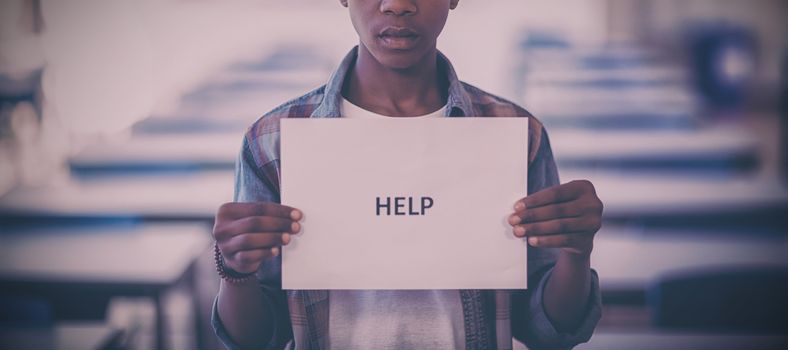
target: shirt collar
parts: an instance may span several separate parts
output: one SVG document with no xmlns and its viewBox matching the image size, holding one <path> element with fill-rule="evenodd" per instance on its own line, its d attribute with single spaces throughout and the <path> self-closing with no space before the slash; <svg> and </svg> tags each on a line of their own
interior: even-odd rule
<svg viewBox="0 0 788 350">
<path fill-rule="evenodd" d="M 341 94 L 343 84 L 348 73 L 355 63 L 358 53 L 358 45 L 347 54 L 338 67 L 331 75 L 325 87 L 323 100 L 313 112 L 310 117 L 317 118 L 332 118 L 340 116 L 340 108 L 343 98 Z M 453 67 L 447 57 L 438 51 L 438 69 L 443 69 L 447 78 L 449 83 L 448 90 L 448 98 L 445 112 L 447 117 L 461 117 L 470 115 L 472 110 L 472 105 L 470 97 L 464 86 L 459 80 Z"/>
</svg>

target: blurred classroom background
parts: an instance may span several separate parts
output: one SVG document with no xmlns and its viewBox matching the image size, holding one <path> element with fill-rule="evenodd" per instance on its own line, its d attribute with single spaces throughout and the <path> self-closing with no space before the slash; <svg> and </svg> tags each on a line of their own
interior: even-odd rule
<svg viewBox="0 0 788 350">
<path fill-rule="evenodd" d="M 39 349 L 218 349 L 207 319 L 218 284 L 210 252 L 213 215 L 219 205 L 232 199 L 233 167 L 245 128 L 271 108 L 322 84 L 357 38 L 339 1 L 81 0 L 4 0 L 0 5 L 0 348 Z M 592 265 L 600 273 L 605 313 L 594 337 L 579 349 L 779 349 L 788 345 L 788 190 L 788 2 L 777 0 L 464 0 L 451 15 L 438 47 L 451 58 L 461 79 L 522 104 L 546 124 L 563 181 L 592 179 L 606 205 L 603 228 L 597 236 Z"/>
</svg>

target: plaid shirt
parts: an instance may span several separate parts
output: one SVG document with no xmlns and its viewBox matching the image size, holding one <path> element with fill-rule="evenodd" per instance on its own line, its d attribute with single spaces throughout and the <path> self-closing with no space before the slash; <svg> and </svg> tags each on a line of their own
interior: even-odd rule
<svg viewBox="0 0 788 350">
<path fill-rule="evenodd" d="M 592 277 L 592 294 L 586 315 L 580 327 L 572 334 L 558 332 L 546 316 L 542 301 L 544 287 L 556 259 L 557 250 L 534 248 L 529 246 L 528 258 L 529 284 L 533 289 L 519 291 L 459 290 L 467 349 L 511 349 L 513 336 L 533 349 L 555 349 L 570 348 L 589 339 L 601 315 L 601 302 L 596 272 Z M 236 169 L 235 200 L 241 202 L 280 202 L 280 132 L 279 127 L 281 118 L 323 118 L 340 117 L 341 91 L 342 85 L 357 56 L 356 47 L 345 58 L 326 84 L 303 96 L 285 103 L 262 117 L 249 128 L 244 138 Z M 274 335 L 268 344 L 260 344 L 260 348 L 329 349 L 329 292 L 324 290 L 301 290 L 285 291 L 281 289 L 281 257 L 276 257 L 262 263 L 258 276 L 267 308 L 275 319 Z M 541 123 L 521 107 L 460 81 L 446 57 L 439 53 L 439 68 L 445 71 L 449 84 L 446 117 L 529 117 L 529 169 L 528 192 L 532 193 L 559 184 L 557 171 L 547 135 Z M 238 349 L 223 327 L 214 303 L 212 322 L 217 334 L 228 349 Z"/>
</svg>

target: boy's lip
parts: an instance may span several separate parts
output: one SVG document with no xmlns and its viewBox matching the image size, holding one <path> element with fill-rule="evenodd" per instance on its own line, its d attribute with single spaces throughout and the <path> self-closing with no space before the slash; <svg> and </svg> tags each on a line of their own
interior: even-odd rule
<svg viewBox="0 0 788 350">
<path fill-rule="evenodd" d="M 381 30 L 379 34 L 380 37 L 388 36 L 395 37 L 417 37 L 419 32 L 407 27 L 403 27 L 389 26 Z"/>
<path fill-rule="evenodd" d="M 384 46 L 390 49 L 399 50 L 407 50 L 415 47 L 419 38 L 419 33 L 410 28 L 402 27 L 388 26 L 379 32 L 378 37 L 383 45 Z"/>
</svg>

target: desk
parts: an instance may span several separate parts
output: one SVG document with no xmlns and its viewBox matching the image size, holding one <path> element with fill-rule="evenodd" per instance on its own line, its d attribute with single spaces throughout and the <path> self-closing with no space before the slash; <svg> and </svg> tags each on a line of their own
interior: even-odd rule
<svg viewBox="0 0 788 350">
<path fill-rule="evenodd" d="M 784 213 L 788 208 L 788 189 L 777 180 L 745 176 L 740 177 L 684 176 L 670 176 L 666 174 L 604 171 L 562 171 L 561 176 L 562 183 L 577 179 L 587 179 L 594 183 L 598 194 L 605 204 L 604 216 L 605 220 L 626 221 L 638 221 L 653 217 L 673 219 L 690 216 L 713 216 L 714 220 L 731 219 L 731 215 L 754 214 L 744 218 L 753 223 L 759 220 L 753 215 L 769 215 L 771 220 L 786 223 Z"/>
<path fill-rule="evenodd" d="M 588 343 L 579 345 L 574 349 L 583 350 L 609 350 L 624 349 L 657 350 L 669 349 L 680 350 L 729 350 L 748 349 L 773 350 L 785 349 L 788 344 L 788 337 L 777 335 L 746 335 L 724 334 L 682 333 L 635 331 L 631 332 L 603 332 L 595 333 Z"/>
<path fill-rule="evenodd" d="M 228 133 L 194 134 L 180 134 L 176 136 L 165 134 L 149 134 L 135 135 L 128 139 L 109 143 L 100 143 L 89 146 L 70 159 L 71 169 L 77 172 L 118 171 L 126 172 L 138 170 L 150 171 L 164 169 L 189 170 L 212 169 L 225 169 L 232 170 L 240 150 L 243 137 L 242 133 L 228 132 Z"/>
<path fill-rule="evenodd" d="M 725 127 L 709 127 L 689 130 L 654 130 L 650 129 L 634 131 L 630 130 L 585 130 L 553 128 L 549 130 L 554 154 L 558 163 L 564 168 L 648 168 L 692 169 L 711 168 L 732 171 L 757 164 L 757 138 L 743 128 Z"/>
<path fill-rule="evenodd" d="M 118 345 L 115 344 L 122 335 L 121 331 L 103 323 L 67 323 L 59 324 L 52 328 L 40 329 L 36 328 L 28 329 L 0 329 L 0 347 L 7 349 L 37 349 L 68 350 L 81 349 L 86 350 L 113 349 Z"/>
<path fill-rule="evenodd" d="M 609 225 L 602 228 L 595 239 L 592 267 L 597 270 L 600 276 L 600 286 L 603 291 L 624 292 L 628 291 L 643 292 L 663 275 L 684 270 L 715 269 L 724 269 L 740 267 L 788 267 L 788 236 L 733 234 L 721 234 L 717 232 L 700 232 L 696 230 L 674 230 L 640 229 Z"/>
<path fill-rule="evenodd" d="M 46 218 L 96 218 L 113 217 L 174 220 L 173 219 L 212 221 L 219 205 L 232 200 L 233 182 L 233 173 L 229 171 L 202 171 L 169 174 L 120 177 L 105 177 L 82 180 L 75 179 L 63 184 L 37 188 L 21 188 L 13 191 L 0 198 L 0 217 L 37 219 Z"/>
<path fill-rule="evenodd" d="M 526 86 L 524 103 L 534 115 L 538 116 L 551 131 L 560 128 L 580 128 L 602 130 L 692 130 L 698 126 L 694 97 L 691 90 L 685 86 L 666 87 L 629 84 L 613 89 L 590 85 L 569 88 L 565 86 L 543 85 Z"/>
<path fill-rule="evenodd" d="M 183 280 L 190 283 L 192 288 L 195 326 L 199 327 L 199 303 L 197 297 L 194 263 L 200 254 L 209 254 L 209 228 L 200 224 L 147 224 L 143 225 L 118 225 L 73 226 L 53 228 L 3 228 L 0 237 L 0 294 L 32 296 L 51 300 L 55 298 L 62 300 L 88 293 L 107 297 L 122 296 L 142 296 L 152 298 L 156 306 L 156 344 L 159 349 L 164 347 L 165 325 L 162 301 L 163 293 Z M 195 332 L 199 340 L 199 328 Z"/>
</svg>

